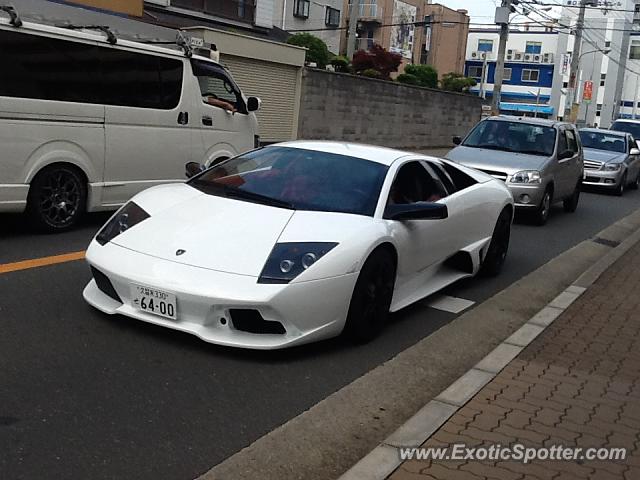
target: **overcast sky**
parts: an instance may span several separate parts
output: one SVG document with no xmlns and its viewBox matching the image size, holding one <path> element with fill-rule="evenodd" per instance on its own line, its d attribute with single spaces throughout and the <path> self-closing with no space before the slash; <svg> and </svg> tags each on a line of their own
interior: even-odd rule
<svg viewBox="0 0 640 480">
<path fill-rule="evenodd" d="M 493 23 L 494 19 L 496 5 L 502 2 L 499 0 L 439 0 L 432 3 L 439 3 L 453 9 L 465 9 L 469 11 L 469 14 L 473 23 Z M 561 3 L 556 0 L 552 3 Z M 525 20 L 520 17 L 520 19 Z"/>
</svg>

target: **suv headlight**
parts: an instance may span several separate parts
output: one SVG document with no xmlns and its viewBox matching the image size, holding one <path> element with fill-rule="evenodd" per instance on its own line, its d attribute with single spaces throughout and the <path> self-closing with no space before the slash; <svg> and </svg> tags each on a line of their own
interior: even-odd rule
<svg viewBox="0 0 640 480">
<path fill-rule="evenodd" d="M 275 245 L 258 279 L 258 283 L 284 284 L 288 283 L 308 268 L 339 244 L 335 243 L 325 242 L 296 242 L 294 243 L 279 243 Z"/>
<path fill-rule="evenodd" d="M 622 164 L 620 163 L 608 163 L 603 166 L 603 170 L 606 171 L 619 171 L 621 168 Z"/>
<path fill-rule="evenodd" d="M 148 218 L 150 215 L 134 202 L 129 202 L 118 211 L 105 225 L 101 230 L 96 237 L 96 241 L 101 245 L 104 245 L 122 233 Z"/>
<path fill-rule="evenodd" d="M 539 171 L 533 170 L 527 170 L 521 171 L 513 174 L 510 180 L 511 183 L 530 184 L 537 184 L 541 183 L 541 176 Z"/>
</svg>

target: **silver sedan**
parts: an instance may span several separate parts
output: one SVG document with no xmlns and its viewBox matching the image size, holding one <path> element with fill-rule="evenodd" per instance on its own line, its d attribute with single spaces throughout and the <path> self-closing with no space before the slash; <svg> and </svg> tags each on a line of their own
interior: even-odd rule
<svg viewBox="0 0 640 480">
<path fill-rule="evenodd" d="M 621 196 L 627 187 L 637 189 L 640 184 L 640 150 L 635 140 L 629 133 L 590 128 L 586 128 L 579 131 L 584 149 L 584 176 L 583 184 L 606 188 Z"/>
</svg>

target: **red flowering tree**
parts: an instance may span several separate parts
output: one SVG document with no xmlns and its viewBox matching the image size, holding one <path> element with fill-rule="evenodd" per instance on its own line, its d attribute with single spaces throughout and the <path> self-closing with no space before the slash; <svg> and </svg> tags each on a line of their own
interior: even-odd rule
<svg viewBox="0 0 640 480">
<path fill-rule="evenodd" d="M 374 44 L 369 51 L 360 50 L 354 53 L 352 64 L 354 70 L 358 75 L 367 70 L 375 70 L 380 73 L 380 78 L 385 79 L 389 79 L 392 72 L 396 72 L 402 61 L 402 55 L 389 52 L 378 44 Z"/>
</svg>

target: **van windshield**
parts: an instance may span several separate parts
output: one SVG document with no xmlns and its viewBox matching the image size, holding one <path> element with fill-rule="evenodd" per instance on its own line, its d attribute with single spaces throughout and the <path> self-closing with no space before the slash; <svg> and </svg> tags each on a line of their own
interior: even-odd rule
<svg viewBox="0 0 640 480">
<path fill-rule="evenodd" d="M 462 145 L 475 148 L 482 148 L 527 154 L 549 156 L 553 154 L 555 148 L 556 136 L 556 128 L 520 122 L 512 122 L 501 120 L 486 120 L 481 122 L 476 126 L 465 140 Z"/>
<path fill-rule="evenodd" d="M 624 132 L 629 133 L 636 139 L 640 138 L 640 123 L 628 122 L 621 121 L 617 121 L 612 124 L 610 129 L 616 131 Z"/>
</svg>

